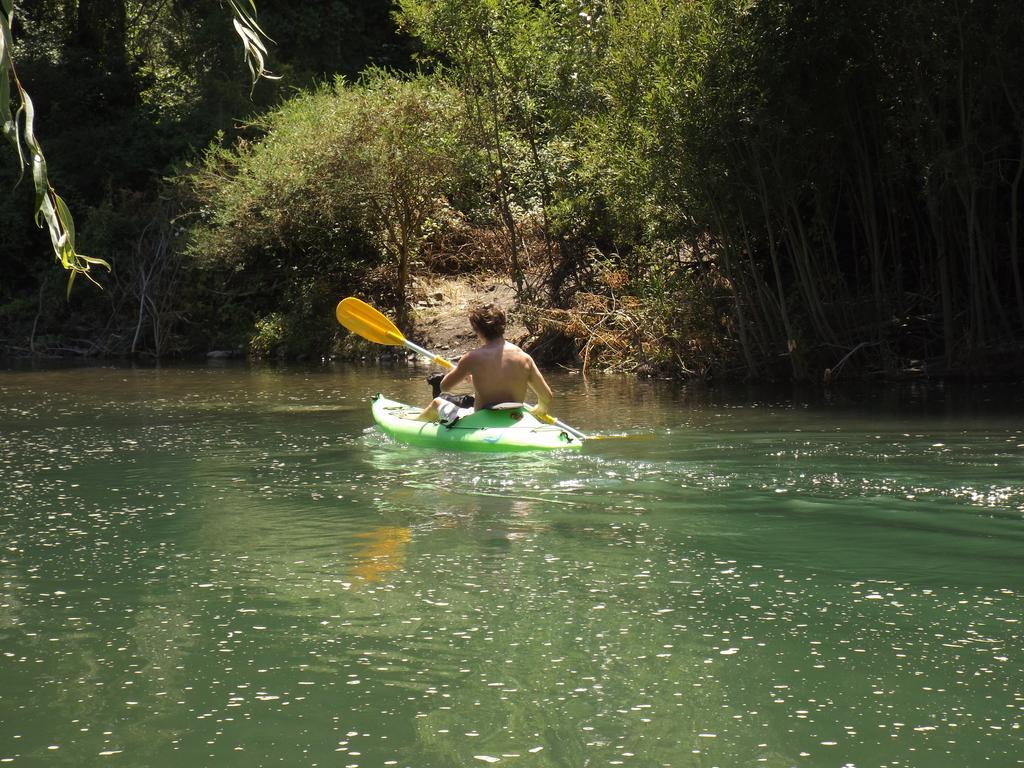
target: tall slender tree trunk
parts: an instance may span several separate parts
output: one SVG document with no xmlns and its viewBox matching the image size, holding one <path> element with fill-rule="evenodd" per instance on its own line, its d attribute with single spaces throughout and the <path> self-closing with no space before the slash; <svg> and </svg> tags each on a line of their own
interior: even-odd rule
<svg viewBox="0 0 1024 768">
<path fill-rule="evenodd" d="M 794 378 L 803 381 L 806 377 L 806 371 L 802 361 L 802 352 L 799 348 L 795 330 L 789 314 L 786 297 L 787 287 L 784 283 L 781 270 L 777 239 L 772 222 L 769 193 L 763 171 L 756 156 L 756 152 L 752 152 L 753 166 L 758 178 L 760 201 L 764 218 L 764 224 L 776 287 L 780 314 L 786 337 L 786 345 Z"/>
<path fill-rule="evenodd" d="M 953 306 L 952 283 L 950 264 L 950 256 L 947 240 L 941 225 L 940 203 L 934 191 L 928 191 L 927 205 L 935 247 L 943 331 L 945 364 L 947 368 L 952 367 L 956 345 L 956 325 Z"/>
<path fill-rule="evenodd" d="M 497 88 L 492 67 L 488 60 L 487 77 L 469 72 L 469 88 L 473 94 L 472 103 L 473 117 L 481 137 L 492 142 L 487 152 L 495 185 L 496 202 L 499 214 L 508 233 L 509 243 L 510 273 L 516 285 L 517 295 L 522 296 L 525 287 L 524 276 L 519 257 L 519 231 L 512 211 L 501 131 L 500 106 L 498 99 Z M 488 89 L 490 116 L 485 116 L 485 96 L 480 93 L 480 87 Z"/>
<path fill-rule="evenodd" d="M 1009 221 L 1009 243 L 1010 259 L 1017 307 L 1018 317 L 1022 328 L 1024 328 L 1024 287 L 1022 283 L 1020 259 L 1020 189 L 1022 177 L 1024 173 L 1024 131 L 1021 131 L 1021 143 L 1016 172 L 1011 187 Z"/>
<path fill-rule="evenodd" d="M 124 0 L 79 0 L 75 31 L 73 42 L 79 47 L 93 54 L 98 65 L 108 74 L 124 74 L 127 70 L 126 21 L 126 6 Z"/>
<path fill-rule="evenodd" d="M 527 138 L 535 168 L 541 181 L 541 209 L 543 221 L 543 234 L 549 271 L 552 275 L 555 271 L 553 245 L 549 215 L 552 195 L 549 176 L 544 162 L 541 158 L 537 138 L 535 120 L 524 113 L 520 100 L 516 97 L 517 85 L 509 79 L 502 70 L 498 58 L 488 40 L 485 36 L 481 41 L 488 58 L 490 70 L 496 75 L 494 83 L 495 89 L 499 82 L 509 97 L 509 101 L 523 131 Z M 497 102 L 495 98 L 495 113 L 497 116 Z M 557 289 L 552 282 L 552 290 Z"/>
<path fill-rule="evenodd" d="M 732 263 L 731 253 L 733 248 L 731 242 L 726 242 L 721 251 L 723 265 L 729 278 L 727 282 L 736 313 L 736 325 L 742 351 L 747 368 L 747 375 L 749 379 L 756 379 L 758 375 L 758 369 L 751 351 L 746 314 L 742 294 L 737 288 L 738 274 Z"/>
</svg>

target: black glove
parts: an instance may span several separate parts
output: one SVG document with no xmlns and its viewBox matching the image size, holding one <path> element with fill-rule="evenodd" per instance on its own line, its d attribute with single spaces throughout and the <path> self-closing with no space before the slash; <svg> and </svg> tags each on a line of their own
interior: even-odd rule
<svg viewBox="0 0 1024 768">
<path fill-rule="evenodd" d="M 444 377 L 443 373 L 437 372 L 427 377 L 426 380 L 431 386 L 433 398 L 441 397 L 446 400 L 453 403 L 462 408 L 470 408 L 474 407 L 475 399 L 473 395 L 469 394 L 464 394 L 458 395 L 446 393 L 442 394 L 441 389 L 441 382 Z"/>
<path fill-rule="evenodd" d="M 444 377 L 443 373 L 438 372 L 432 374 L 425 379 L 430 384 L 432 391 L 432 397 L 436 398 L 441 395 L 441 382 Z"/>
</svg>

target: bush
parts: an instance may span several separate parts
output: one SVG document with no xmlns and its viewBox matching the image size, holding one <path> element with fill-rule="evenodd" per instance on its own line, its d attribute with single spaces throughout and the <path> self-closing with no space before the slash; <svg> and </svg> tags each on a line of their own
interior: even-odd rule
<svg viewBox="0 0 1024 768">
<path fill-rule="evenodd" d="M 298 95 L 258 122 L 264 137 L 229 148 L 210 146 L 199 168 L 182 178 L 192 192 L 197 215 L 190 232 L 189 258 L 221 285 L 227 304 L 212 308 L 215 313 L 247 307 L 251 323 L 257 323 L 251 349 L 263 355 L 282 348 L 287 355 L 325 353 L 335 330 L 332 309 L 339 296 L 358 291 L 366 298 L 404 312 L 405 287 L 425 241 L 454 218 L 448 215 L 448 199 L 472 199 L 472 153 L 459 141 L 458 114 L 451 92 L 436 80 L 423 77 L 402 79 L 374 71 L 353 87 L 342 82 Z"/>
</svg>

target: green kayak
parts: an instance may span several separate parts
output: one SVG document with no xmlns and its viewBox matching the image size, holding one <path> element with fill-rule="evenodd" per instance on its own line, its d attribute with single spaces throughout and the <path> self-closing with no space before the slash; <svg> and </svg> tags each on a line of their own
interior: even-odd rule
<svg viewBox="0 0 1024 768">
<path fill-rule="evenodd" d="M 499 408 L 476 411 L 447 426 L 434 422 L 422 422 L 405 416 L 418 413 L 420 409 L 388 399 L 379 393 L 372 399 L 372 416 L 380 429 L 395 440 L 408 444 L 450 450 L 501 452 L 537 450 L 576 449 L 582 446 L 583 441 L 569 434 L 561 428 L 543 423 L 536 418 L 524 406 L 504 406 Z"/>
</svg>

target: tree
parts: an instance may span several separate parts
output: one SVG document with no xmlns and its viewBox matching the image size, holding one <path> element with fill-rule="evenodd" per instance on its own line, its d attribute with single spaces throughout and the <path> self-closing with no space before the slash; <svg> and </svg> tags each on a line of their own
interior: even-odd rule
<svg viewBox="0 0 1024 768">
<path fill-rule="evenodd" d="M 536 293 L 526 274 L 531 260 L 525 248 L 523 220 L 540 220 L 547 271 L 553 272 L 559 236 L 567 232 L 572 215 L 555 220 L 581 192 L 575 183 L 575 126 L 580 115 L 597 107 L 587 86 L 604 34 L 602 3 L 543 3 L 521 0 L 401 0 L 401 21 L 439 55 L 443 71 L 460 86 L 468 126 L 474 133 L 474 140 L 486 150 L 496 211 L 506 231 L 510 272 L 521 296 Z"/>
<path fill-rule="evenodd" d="M 452 92 L 426 79 L 398 80 L 377 72 L 364 79 L 353 124 L 353 162 L 349 193 L 363 206 L 369 231 L 375 233 L 383 248 L 397 262 L 400 305 L 404 307 L 412 260 L 418 255 L 432 221 L 442 212 L 446 193 L 453 188 L 459 156 L 464 153 L 457 147 L 457 113 Z"/>
<path fill-rule="evenodd" d="M 4 135 L 14 147 L 22 177 L 26 164 L 30 169 L 35 192 L 34 216 L 38 226 L 47 228 L 55 256 L 69 275 L 67 289 L 69 293 L 76 277 L 82 275 L 96 283 L 90 272 L 95 265 L 111 268 L 107 260 L 82 254 L 77 250 L 75 224 L 69 208 L 51 184 L 42 147 L 36 134 L 35 108 L 31 98 L 18 76 L 14 58 L 14 41 L 12 32 L 15 22 L 14 0 L 0 0 L 0 118 Z M 126 6 L 123 0 L 79 0 L 76 35 L 78 42 L 97 51 L 100 65 L 108 72 L 122 74 L 127 65 L 125 45 L 125 22 Z M 259 79 L 273 77 L 265 68 L 266 36 L 256 21 L 255 0 L 248 0 L 248 7 L 240 0 L 227 0 L 232 12 L 234 28 L 241 39 L 254 86 Z M 12 105 L 12 84 L 16 100 Z"/>
</svg>

